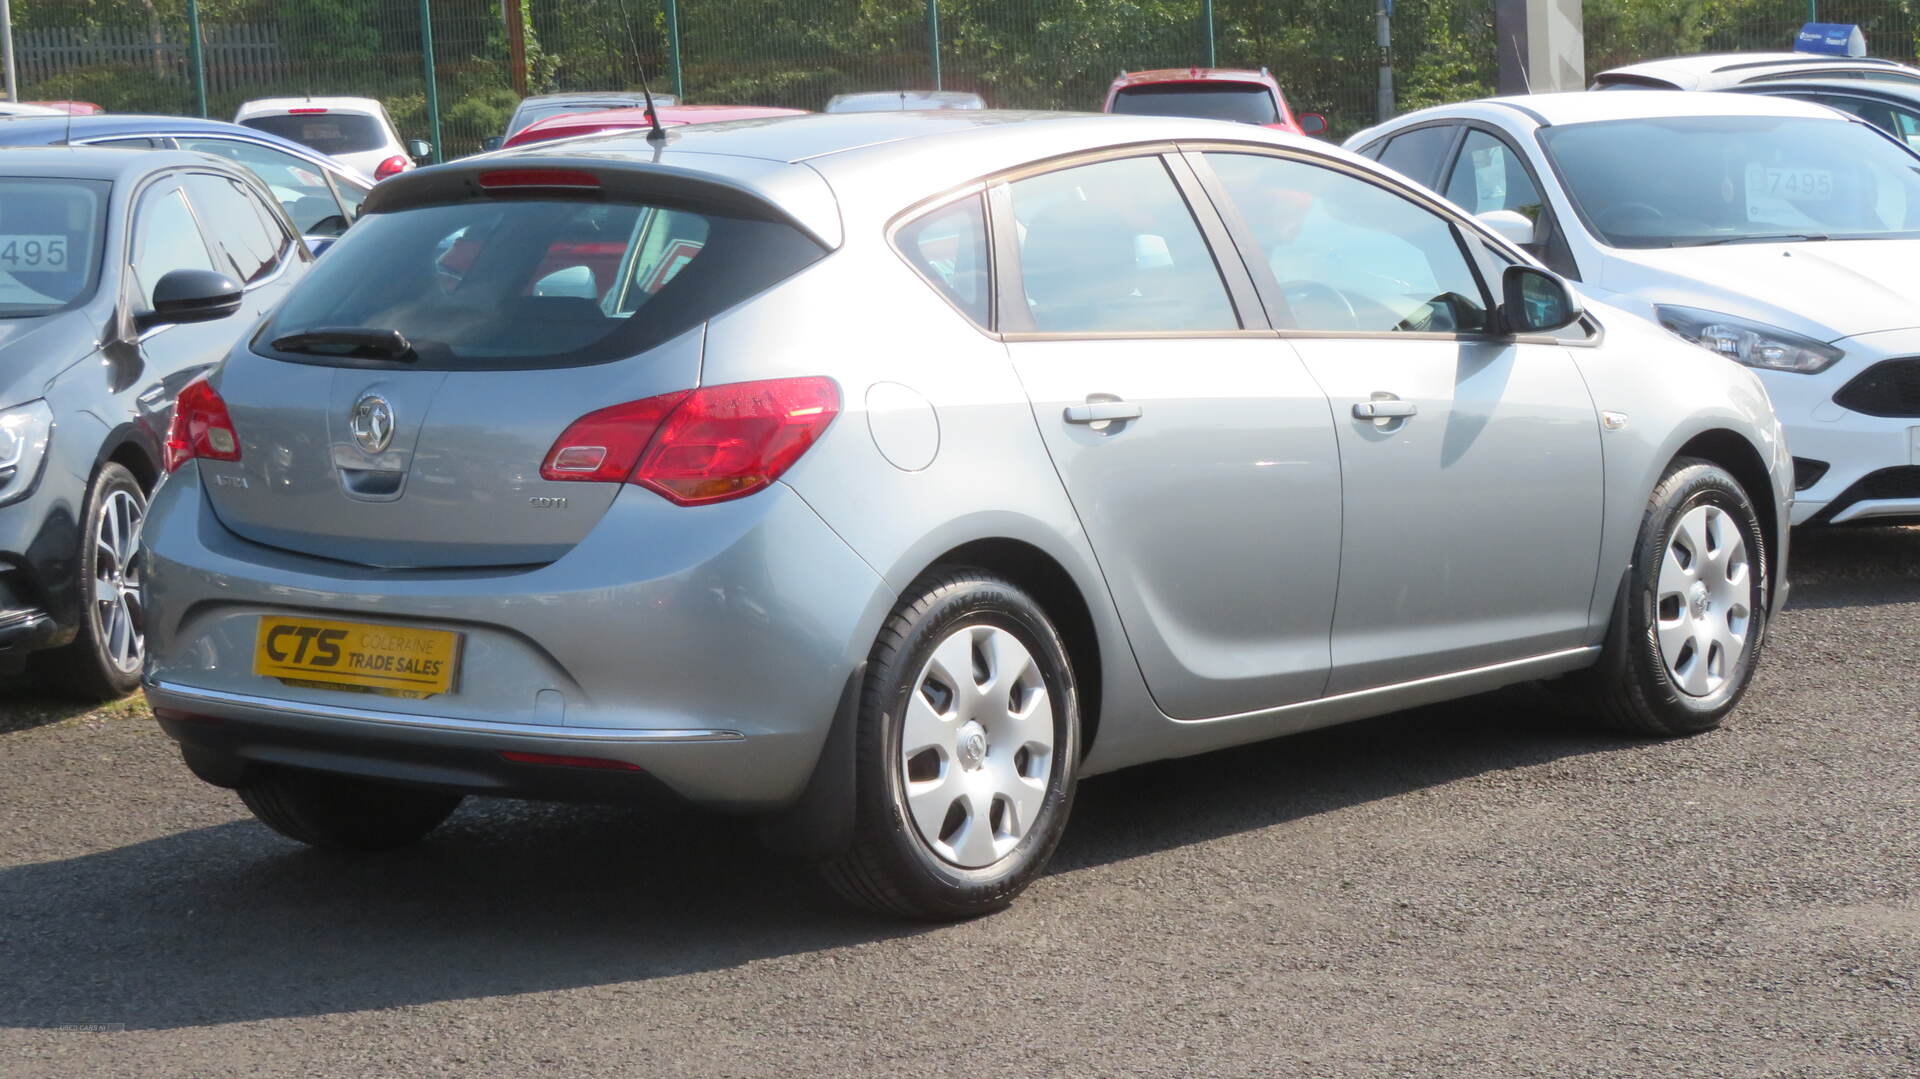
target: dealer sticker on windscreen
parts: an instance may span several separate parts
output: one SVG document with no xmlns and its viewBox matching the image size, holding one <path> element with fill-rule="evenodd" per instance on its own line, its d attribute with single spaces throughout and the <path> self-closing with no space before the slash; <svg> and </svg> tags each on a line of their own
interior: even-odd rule
<svg viewBox="0 0 1920 1079">
<path fill-rule="evenodd" d="M 1799 202 L 1828 200 L 1833 197 L 1835 187 L 1834 174 L 1829 170 L 1817 168 L 1786 168 L 1766 167 L 1754 162 L 1748 165 L 1746 171 L 1747 196 L 1750 203 L 1760 199 L 1778 199 Z"/>
<path fill-rule="evenodd" d="M 257 633 L 254 673 L 297 683 L 418 698 L 452 691 L 462 635 L 442 630 L 273 616 L 261 617 Z"/>
<path fill-rule="evenodd" d="M 66 270 L 69 261 L 68 237 L 64 235 L 34 235 L 0 234 L 0 271 L 56 272 Z"/>
</svg>

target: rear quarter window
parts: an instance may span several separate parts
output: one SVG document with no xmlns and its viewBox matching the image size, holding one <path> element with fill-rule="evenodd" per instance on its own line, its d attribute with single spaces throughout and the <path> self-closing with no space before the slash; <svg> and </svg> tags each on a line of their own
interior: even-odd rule
<svg viewBox="0 0 1920 1079">
<path fill-rule="evenodd" d="M 659 344 L 770 287 L 825 255 L 824 249 L 789 224 L 737 215 L 634 203 L 514 199 L 422 206 L 366 216 L 338 242 L 293 291 L 254 341 L 256 350 L 300 363 L 359 363 L 352 346 L 303 345 L 299 353 L 274 348 L 272 341 L 322 327 L 398 331 L 413 346 L 416 367 L 435 369 L 523 369 L 588 365 L 633 355 Z"/>
</svg>

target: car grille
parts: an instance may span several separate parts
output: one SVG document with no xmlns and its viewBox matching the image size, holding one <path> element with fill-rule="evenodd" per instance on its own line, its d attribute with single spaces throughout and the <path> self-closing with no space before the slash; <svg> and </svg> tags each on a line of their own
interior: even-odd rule
<svg viewBox="0 0 1920 1079">
<path fill-rule="evenodd" d="M 1920 417 L 1920 356 L 1882 361 L 1872 366 L 1847 383 L 1834 397 L 1834 401 L 1847 409 L 1868 415 L 1887 417 Z"/>
</svg>

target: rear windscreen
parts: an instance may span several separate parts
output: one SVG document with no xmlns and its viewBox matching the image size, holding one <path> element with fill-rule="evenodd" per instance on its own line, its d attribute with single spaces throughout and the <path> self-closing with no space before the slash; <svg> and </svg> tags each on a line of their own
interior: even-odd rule
<svg viewBox="0 0 1920 1079">
<path fill-rule="evenodd" d="M 632 355 L 672 338 L 820 259 L 825 249 L 788 224 L 725 214 L 631 203 L 497 199 L 412 208 L 366 216 L 354 225 L 290 294 L 255 341 L 256 350 L 298 362 L 353 363 L 348 346 L 332 357 L 309 343 L 297 353 L 272 348 L 274 340 L 322 329 L 397 330 L 413 348 L 412 366 L 440 369 L 517 369 L 585 365 Z"/>
<path fill-rule="evenodd" d="M 1273 95 L 1263 85 L 1210 82 L 1149 84 L 1122 89 L 1115 97 L 1111 109 L 1112 113 L 1217 119 L 1264 125 L 1280 122 Z"/>
<path fill-rule="evenodd" d="M 369 115 L 339 112 L 326 112 L 313 114 L 279 114 L 252 117 L 239 121 L 244 125 L 292 140 L 328 155 L 376 150 L 386 145 L 386 138 L 379 120 Z"/>
</svg>

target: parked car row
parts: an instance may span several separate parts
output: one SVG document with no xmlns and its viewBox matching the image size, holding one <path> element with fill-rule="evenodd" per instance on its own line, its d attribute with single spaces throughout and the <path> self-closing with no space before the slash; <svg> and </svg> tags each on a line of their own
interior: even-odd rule
<svg viewBox="0 0 1920 1079">
<path fill-rule="evenodd" d="M 1271 74 L 1175 68 L 1116 79 L 1104 117 L 913 108 L 896 92 L 823 114 L 569 97 L 530 114 L 495 152 L 374 182 L 258 126 L 325 142 L 336 99 L 273 104 L 254 126 L 126 117 L 14 118 L 0 136 L 79 147 L 8 151 L 0 196 L 0 346 L 20 353 L 0 394 L 0 660 L 47 648 L 37 666 L 95 695 L 142 685 L 188 766 L 289 838 L 324 847 L 381 850 L 421 839 L 472 792 L 630 803 L 664 798 L 759 816 L 772 849 L 813 862 L 848 899 L 898 915 L 952 919 L 1004 907 L 1047 865 L 1080 777 L 1538 679 L 1599 722 L 1659 737 L 1715 728 L 1744 694 L 1786 592 L 1790 526 L 1920 518 L 1920 344 L 1907 272 L 1920 240 L 1920 157 L 1886 116 L 1792 99 L 1853 89 L 1778 59 L 1697 65 L 1696 79 L 1767 77 L 1729 93 L 1577 93 L 1469 102 L 1411 113 L 1335 147 L 1306 138 Z"/>
</svg>

